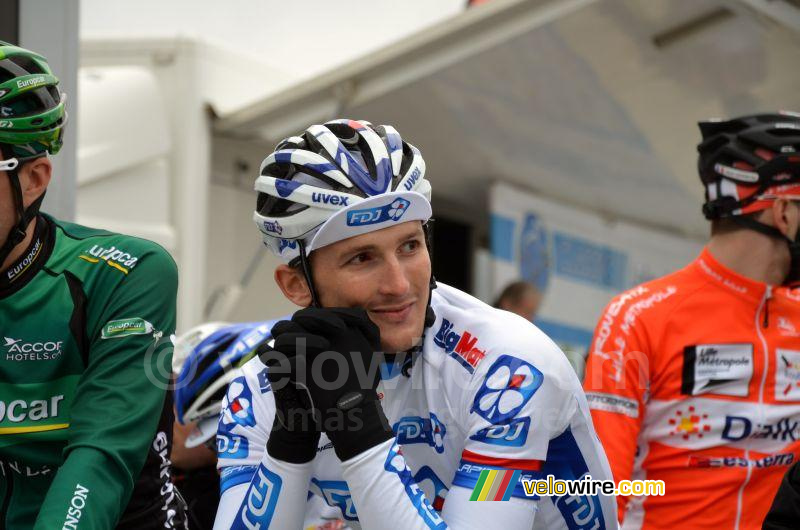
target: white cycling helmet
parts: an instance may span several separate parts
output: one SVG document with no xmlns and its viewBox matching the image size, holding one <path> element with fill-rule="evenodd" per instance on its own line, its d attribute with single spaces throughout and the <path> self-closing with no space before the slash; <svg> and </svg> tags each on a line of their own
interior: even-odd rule
<svg viewBox="0 0 800 530">
<path fill-rule="evenodd" d="M 305 259 L 311 251 L 348 238 L 389 227 L 399 223 L 416 220 L 427 222 L 431 216 L 431 185 L 425 178 L 425 163 L 418 149 L 404 141 L 393 127 L 386 125 L 375 126 L 365 121 L 338 119 L 319 125 L 312 125 L 300 136 L 294 136 L 281 141 L 273 152 L 262 163 L 254 188 L 259 192 L 254 219 L 267 246 L 286 263 L 300 258 L 306 268 Z"/>
</svg>

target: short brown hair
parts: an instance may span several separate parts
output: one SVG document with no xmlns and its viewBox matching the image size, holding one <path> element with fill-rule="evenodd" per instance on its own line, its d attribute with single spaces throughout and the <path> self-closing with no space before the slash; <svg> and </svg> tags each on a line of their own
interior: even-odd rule
<svg viewBox="0 0 800 530">
<path fill-rule="evenodd" d="M 500 308 L 504 301 L 513 305 L 518 304 L 528 292 L 535 292 L 535 287 L 531 284 L 523 280 L 519 280 L 510 283 L 503 289 L 495 301 L 493 307 Z"/>
</svg>

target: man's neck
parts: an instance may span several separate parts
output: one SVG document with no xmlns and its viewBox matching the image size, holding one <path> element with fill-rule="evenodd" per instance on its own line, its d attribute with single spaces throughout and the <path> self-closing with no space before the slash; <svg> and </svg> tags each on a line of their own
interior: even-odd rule
<svg viewBox="0 0 800 530">
<path fill-rule="evenodd" d="M 35 227 L 37 220 L 35 217 L 28 225 L 26 229 L 26 235 L 23 241 L 14 247 L 0 267 L 0 273 L 5 272 L 29 247 L 34 236 Z"/>
<path fill-rule="evenodd" d="M 707 246 L 708 251 L 724 266 L 741 275 L 756 281 L 772 285 L 782 284 L 788 272 L 790 259 L 786 243 L 782 240 L 768 236 L 752 230 L 738 230 L 733 232 L 712 236 Z"/>
</svg>

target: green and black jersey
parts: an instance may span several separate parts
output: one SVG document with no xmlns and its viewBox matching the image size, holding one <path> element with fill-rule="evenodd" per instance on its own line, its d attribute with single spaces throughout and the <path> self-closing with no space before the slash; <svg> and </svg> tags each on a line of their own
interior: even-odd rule
<svg viewBox="0 0 800 530">
<path fill-rule="evenodd" d="M 177 270 L 167 251 L 149 241 L 61 222 L 44 215 L 38 217 L 33 241 L 20 258 L 0 275 L 0 529 L 39 529 L 182 528 L 184 524 L 182 501 L 170 481 L 169 453 L 172 430 L 172 407 L 167 391 L 171 359 L 171 339 L 175 326 Z"/>
</svg>

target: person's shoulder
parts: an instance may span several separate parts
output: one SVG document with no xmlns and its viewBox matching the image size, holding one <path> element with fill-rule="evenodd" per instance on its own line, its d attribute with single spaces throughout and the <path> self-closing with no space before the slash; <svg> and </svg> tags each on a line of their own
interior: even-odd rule
<svg viewBox="0 0 800 530">
<path fill-rule="evenodd" d="M 560 349 L 550 338 L 531 322 L 516 314 L 495 308 L 469 295 L 451 287 L 440 284 L 432 303 L 437 318 L 433 331 L 433 346 L 452 360 L 459 364 L 471 374 L 495 370 L 502 366 L 534 366 L 538 372 L 550 372 L 561 378 L 570 378 L 573 371 L 566 357 Z"/>
<path fill-rule="evenodd" d="M 154 275 L 159 276 L 164 281 L 177 281 L 177 267 L 171 255 L 161 245 L 146 239 L 63 221 L 46 216 L 55 232 L 55 250 L 48 264 L 49 268 L 57 272 L 69 270 L 80 277 L 100 275 L 121 278 L 131 276 Z"/>
<path fill-rule="evenodd" d="M 668 274 L 639 284 L 614 296 L 604 309 L 601 323 L 606 320 L 616 321 L 626 328 L 653 318 L 657 319 L 667 314 L 680 303 L 696 293 L 707 284 L 693 271 L 694 263 Z M 616 318 L 621 315 L 621 319 Z"/>
</svg>

